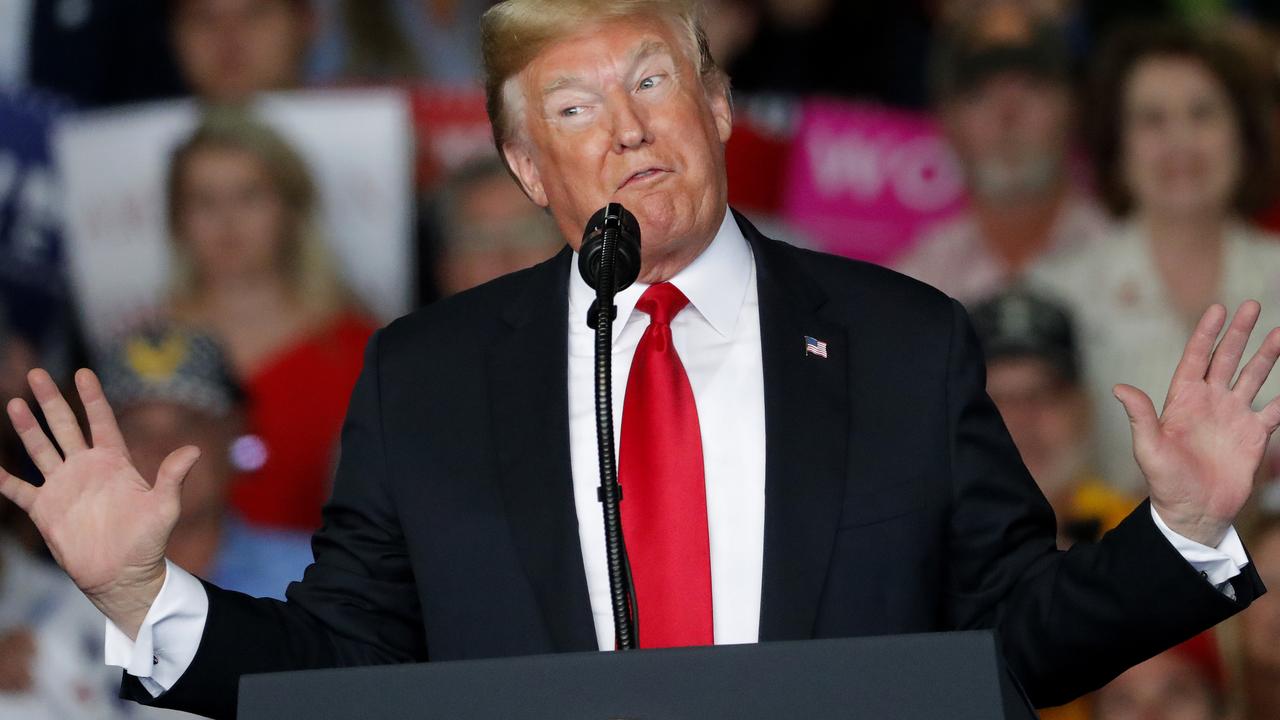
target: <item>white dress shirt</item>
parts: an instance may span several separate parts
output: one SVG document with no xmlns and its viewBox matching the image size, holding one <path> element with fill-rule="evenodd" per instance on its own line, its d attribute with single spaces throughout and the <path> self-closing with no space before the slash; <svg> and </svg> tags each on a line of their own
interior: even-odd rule
<svg viewBox="0 0 1280 720">
<path fill-rule="evenodd" d="M 757 642 L 758 637 L 763 551 L 765 471 L 765 430 L 762 352 L 754 257 L 732 214 L 728 212 L 712 244 L 692 263 L 670 280 L 691 302 L 670 322 L 674 345 L 689 378 L 698 412 L 704 459 L 712 583 L 714 637 L 717 644 Z M 599 479 L 594 402 L 594 332 L 584 322 L 595 293 L 574 271 L 569 292 L 569 398 L 571 462 L 581 545 L 599 648 L 614 648 L 614 631 L 605 550 L 602 508 L 596 497 Z M 646 313 L 633 311 L 647 285 L 638 282 L 615 297 L 618 313 L 613 332 L 613 403 L 615 435 L 618 439 L 628 373 L 637 345 L 650 321 Z"/>
<path fill-rule="evenodd" d="M 707 250 L 671 280 L 691 301 L 671 323 L 673 340 L 690 380 L 698 411 L 703 444 L 711 562 L 715 643 L 750 643 L 758 640 L 765 512 L 765 430 L 762 352 L 754 256 L 731 213 L 726 213 L 719 232 Z M 603 515 L 595 490 L 599 484 L 593 398 L 594 357 L 593 332 L 584 324 L 593 293 L 574 271 L 570 274 L 568 357 L 571 467 L 584 565 L 598 644 L 603 650 L 615 647 L 603 538 Z M 208 599 L 198 580 L 170 563 L 165 583 L 133 642 L 107 621 L 106 663 L 125 668 L 156 696 L 173 685 L 194 659 L 207 617 Z M 618 295 L 613 349 L 614 423 L 617 438 L 629 368 L 636 346 L 648 323 L 648 315 L 633 310 L 646 286 L 637 283 Z M 1221 586 L 1249 562 L 1234 528 L 1218 548 L 1209 548 L 1182 537 L 1167 527 L 1153 511 L 1153 520 L 1176 549 L 1213 584 Z"/>
</svg>

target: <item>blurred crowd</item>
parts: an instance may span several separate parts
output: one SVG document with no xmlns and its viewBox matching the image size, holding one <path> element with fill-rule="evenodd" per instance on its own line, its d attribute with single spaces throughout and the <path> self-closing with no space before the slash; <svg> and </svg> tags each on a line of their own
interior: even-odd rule
<svg viewBox="0 0 1280 720">
<path fill-rule="evenodd" d="M 324 219 L 325 206 L 347 197 L 318 181 L 317 160 L 300 151 L 299 140 L 259 111 L 261 98 L 337 97 L 353 88 L 431 89 L 443 116 L 480 82 L 478 19 L 488 0 L 5 0 L 0 3 L 0 400 L 27 395 L 25 373 L 40 365 L 66 387 L 76 366 L 97 369 L 140 470 L 153 472 L 170 450 L 192 442 L 206 451 L 184 488 L 182 516 L 170 545 L 173 562 L 224 587 L 277 598 L 305 569 L 336 459 L 341 422 L 369 335 L 388 318 L 360 293 Z M 1058 518 L 1060 546 L 1096 540 L 1135 508 L 1144 495 L 1124 412 L 1111 395 L 1115 382 L 1134 384 L 1160 402 L 1192 325 L 1209 304 L 1260 300 L 1264 327 L 1280 325 L 1280 165 L 1280 4 L 1267 0 L 706 0 L 708 39 L 743 108 L 762 98 L 823 98 L 916 114 L 932 123 L 958 160 L 966 198 L 960 211 L 926 227 L 889 264 L 965 302 L 987 355 L 989 392 Z M 193 102 L 195 120 L 167 150 L 152 202 L 132 210 L 164 227 L 154 305 L 102 333 L 82 275 L 67 270 L 95 237 L 69 219 L 58 128 L 81 117 L 127 119 L 138 107 Z M 0 500 L 0 718 L 109 718 L 169 714 L 128 706 L 114 697 L 119 675 L 102 664 L 102 620 L 57 569 L 23 516 Z M 491 146 L 427 168 L 417 161 L 408 218 L 410 255 L 394 259 L 413 279 L 403 310 L 426 304 L 551 257 L 565 245 L 546 215 L 524 197 Z M 1222 720 L 1280 719 L 1280 596 L 1273 593 L 1227 624 L 1134 668 L 1090 698 L 1044 713 L 1051 718 Z M 1280 589 L 1280 456 L 1268 462 L 1240 529 L 1265 582 Z M 777 170 L 761 143 L 736 138 L 730 148 L 731 180 Z M 777 235 L 807 242 L 776 209 L 739 191 L 738 202 Z M 0 466 L 37 478 L 8 423 L 0 423 Z M 417 151 L 450 138 L 435 125 L 418 123 Z M 122 182 L 147 171 L 139 164 L 97 170 Z M 130 272 L 96 276 L 95 285 L 129 285 Z M 1280 393 L 1274 378 L 1261 394 L 1264 402 Z"/>
</svg>

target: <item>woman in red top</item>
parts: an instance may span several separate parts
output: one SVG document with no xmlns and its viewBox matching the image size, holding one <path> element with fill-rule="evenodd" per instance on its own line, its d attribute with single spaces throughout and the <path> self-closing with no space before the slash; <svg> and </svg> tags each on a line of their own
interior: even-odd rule
<svg viewBox="0 0 1280 720">
<path fill-rule="evenodd" d="M 319 527 L 321 507 L 328 495 L 341 423 L 373 326 L 340 279 L 315 224 L 316 192 L 304 160 L 276 133 L 241 110 L 215 109 L 174 153 L 168 177 L 168 209 L 173 251 L 169 308 L 177 319 L 205 328 L 221 340 L 248 398 L 250 434 L 233 449 L 245 475 L 233 490 L 233 504 L 249 523 L 311 531 Z"/>
</svg>

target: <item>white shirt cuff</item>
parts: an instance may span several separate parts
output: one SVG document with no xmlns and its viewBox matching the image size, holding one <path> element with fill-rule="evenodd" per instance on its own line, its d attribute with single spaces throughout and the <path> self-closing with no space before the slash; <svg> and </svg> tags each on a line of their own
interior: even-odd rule
<svg viewBox="0 0 1280 720">
<path fill-rule="evenodd" d="M 1152 505 L 1151 513 L 1156 526 L 1179 553 L 1211 584 L 1231 594 L 1229 581 L 1240 574 L 1242 568 L 1248 565 L 1249 561 L 1241 540 L 1234 526 L 1230 527 L 1222 541 L 1216 548 L 1207 546 L 1183 536 L 1169 528 Z"/>
<path fill-rule="evenodd" d="M 190 665 L 198 649 L 208 615 L 208 597 L 200 581 L 166 559 L 166 577 L 161 589 L 143 621 L 136 638 L 132 640 L 109 620 L 106 621 L 105 661 L 107 665 L 120 667 L 133 676 L 154 696 L 164 693 L 174 685 Z"/>
</svg>

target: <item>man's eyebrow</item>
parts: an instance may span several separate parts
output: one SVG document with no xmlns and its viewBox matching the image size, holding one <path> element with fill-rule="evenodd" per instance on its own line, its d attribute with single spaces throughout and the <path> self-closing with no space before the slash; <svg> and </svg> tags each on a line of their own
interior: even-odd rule
<svg viewBox="0 0 1280 720">
<path fill-rule="evenodd" d="M 640 62 L 656 55 L 671 55 L 669 46 L 663 42 L 655 40 L 648 40 L 643 43 L 632 52 L 631 61 L 632 67 Z"/>
<path fill-rule="evenodd" d="M 565 88 L 574 86 L 584 84 L 585 80 L 579 76 L 560 76 L 546 85 L 542 90 L 542 96 L 545 97 Z"/>
<path fill-rule="evenodd" d="M 632 53 L 629 61 L 632 68 L 645 60 L 658 55 L 671 55 L 670 48 L 666 43 L 655 40 L 648 40 L 639 45 Z M 541 94 L 544 98 L 560 90 L 579 85 L 585 84 L 585 79 L 580 76 L 559 76 L 543 87 Z"/>
</svg>

